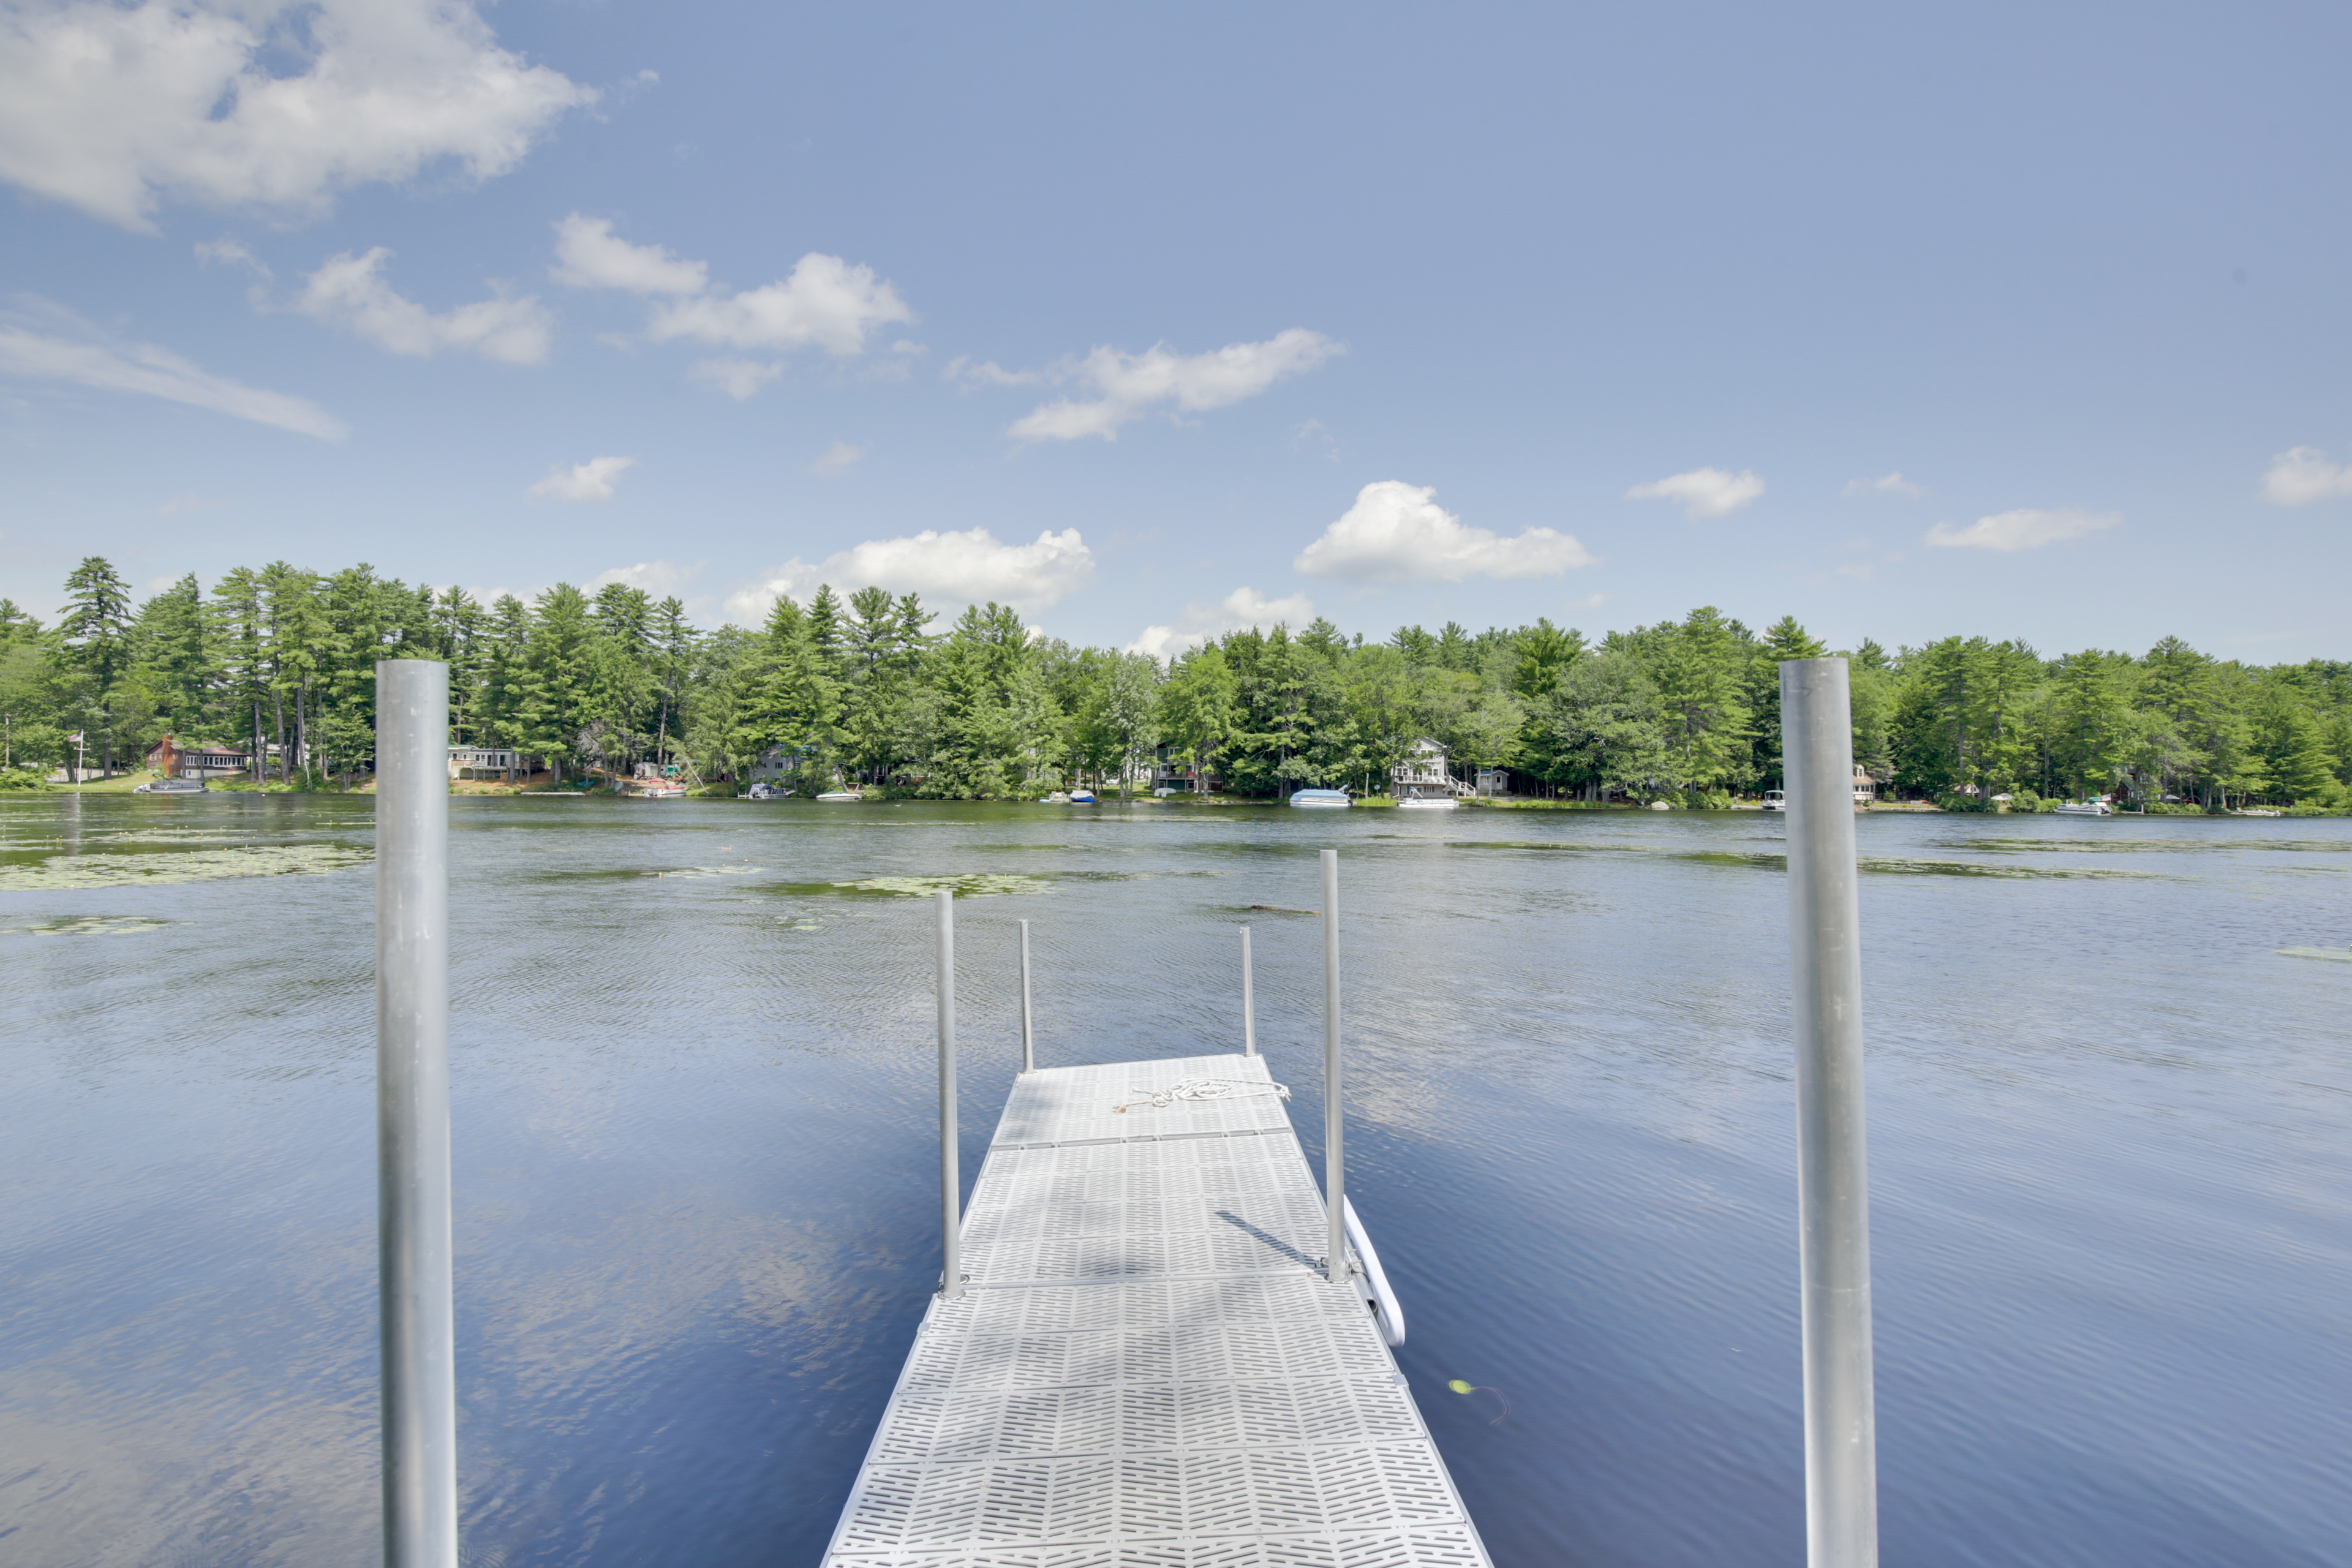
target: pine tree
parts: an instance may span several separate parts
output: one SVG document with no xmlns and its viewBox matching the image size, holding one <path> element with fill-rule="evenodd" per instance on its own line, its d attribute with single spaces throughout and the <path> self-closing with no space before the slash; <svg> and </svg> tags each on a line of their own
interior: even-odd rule
<svg viewBox="0 0 2352 1568">
<path fill-rule="evenodd" d="M 109 778 L 113 775 L 117 691 L 131 662 L 130 626 L 131 605 L 128 586 L 106 560 L 94 556 L 85 558 L 66 581 L 68 609 L 58 627 L 64 664 L 82 677 L 81 730 L 99 730 L 101 773 Z"/>
<path fill-rule="evenodd" d="M 214 643 L 214 630 L 196 576 L 191 573 L 142 607 L 135 637 L 139 661 L 156 703 L 156 720 L 184 744 L 202 743 L 219 710 L 217 699 L 226 675 Z"/>
</svg>

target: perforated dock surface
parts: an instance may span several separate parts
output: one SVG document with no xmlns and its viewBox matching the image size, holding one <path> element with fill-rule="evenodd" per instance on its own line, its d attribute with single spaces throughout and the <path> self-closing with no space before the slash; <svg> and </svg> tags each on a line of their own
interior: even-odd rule
<svg viewBox="0 0 2352 1568">
<path fill-rule="evenodd" d="M 1281 1101 L 1273 1095 L 1112 1110 L 1188 1077 L 1269 1083 L 1263 1058 L 1231 1055 L 1039 1070 L 1018 1079 L 964 1216 L 962 1299 L 931 1303 L 828 1552 L 827 1568 L 1384 1568 L 1487 1564 L 1487 1559 L 1373 1318 L 1356 1291 L 1321 1277 L 1326 1211 Z"/>
</svg>

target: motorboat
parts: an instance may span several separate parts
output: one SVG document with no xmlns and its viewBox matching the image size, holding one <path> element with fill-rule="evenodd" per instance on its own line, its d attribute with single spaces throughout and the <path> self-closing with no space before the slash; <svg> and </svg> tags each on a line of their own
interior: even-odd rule
<svg viewBox="0 0 2352 1568">
<path fill-rule="evenodd" d="M 1096 795 L 1088 790 L 1079 789 L 1069 792 L 1066 800 L 1066 804 L 1078 805 L 1090 805 L 1097 803 Z"/>
<path fill-rule="evenodd" d="M 864 801 L 862 792 L 856 790 L 845 790 L 821 793 L 815 798 L 819 804 L 855 804 Z"/>
<path fill-rule="evenodd" d="M 641 784 L 629 793 L 630 798 L 649 799 L 668 799 L 684 798 L 688 792 L 685 784 L 673 781 L 648 781 Z"/>
<path fill-rule="evenodd" d="M 746 793 L 749 799 L 755 801 L 781 800 L 790 798 L 792 793 L 788 790 L 762 781 L 753 783 Z"/>
<path fill-rule="evenodd" d="M 2236 809 L 2230 814 L 2246 817 L 2258 817 L 2273 818 L 2282 816 L 2282 811 L 2271 808 L 2252 807 Z"/>
<path fill-rule="evenodd" d="M 1457 810 L 1460 803 L 1450 788 L 1433 785 L 1406 784 L 1396 802 L 1398 809 L 1435 810 Z"/>
<path fill-rule="evenodd" d="M 1069 793 L 1058 790 L 1050 793 L 1047 796 L 1040 797 L 1039 804 L 1070 804 Z"/>
<path fill-rule="evenodd" d="M 1760 804 L 1760 809 L 1767 812 L 1785 812 L 1787 808 L 1786 794 L 1784 790 L 1775 788 L 1764 792 Z"/>
<path fill-rule="evenodd" d="M 181 778 L 163 778 L 135 786 L 131 793 L 156 795 L 190 795 L 209 792 L 208 786 L 202 779 Z"/>
<path fill-rule="evenodd" d="M 1315 788 L 1295 791 L 1289 797 L 1288 805 L 1300 808 L 1348 808 L 1352 803 L 1344 790 Z"/>
<path fill-rule="evenodd" d="M 2103 799 L 2093 799 L 2088 801 L 2062 803 L 2052 807 L 2052 814 L 2073 816 L 2090 816 L 2104 817 L 2115 815 L 2111 806 Z"/>
</svg>

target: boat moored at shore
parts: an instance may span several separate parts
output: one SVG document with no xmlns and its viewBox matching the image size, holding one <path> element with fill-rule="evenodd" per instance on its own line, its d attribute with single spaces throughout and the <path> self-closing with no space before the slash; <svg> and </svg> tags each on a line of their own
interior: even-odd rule
<svg viewBox="0 0 2352 1568">
<path fill-rule="evenodd" d="M 1349 807 L 1353 804 L 1344 790 L 1317 788 L 1295 791 L 1286 803 L 1293 807 L 1315 809 L 1333 809 Z"/>
</svg>

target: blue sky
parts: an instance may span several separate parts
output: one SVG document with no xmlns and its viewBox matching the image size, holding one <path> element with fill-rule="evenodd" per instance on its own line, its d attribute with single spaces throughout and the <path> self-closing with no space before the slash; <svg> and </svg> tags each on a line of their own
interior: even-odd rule
<svg viewBox="0 0 2352 1568">
<path fill-rule="evenodd" d="M 73 561 L 102 552 L 139 585 L 276 559 L 518 593 L 617 576 L 686 598 L 702 623 L 755 619 L 773 594 L 876 581 L 940 605 L 1007 598 L 1053 635 L 1168 652 L 1232 625 L 1319 614 L 1377 637 L 1405 621 L 1632 626 L 1712 603 L 1757 625 L 1790 612 L 1833 642 L 1915 643 L 1958 631 L 2138 650 L 2168 633 L 2250 660 L 2352 656 L 2342 605 L 2352 550 L 2346 10 L 2320 5 L 812 7 L 237 0 L 0 0 L 0 592 L 45 615 Z"/>
</svg>

